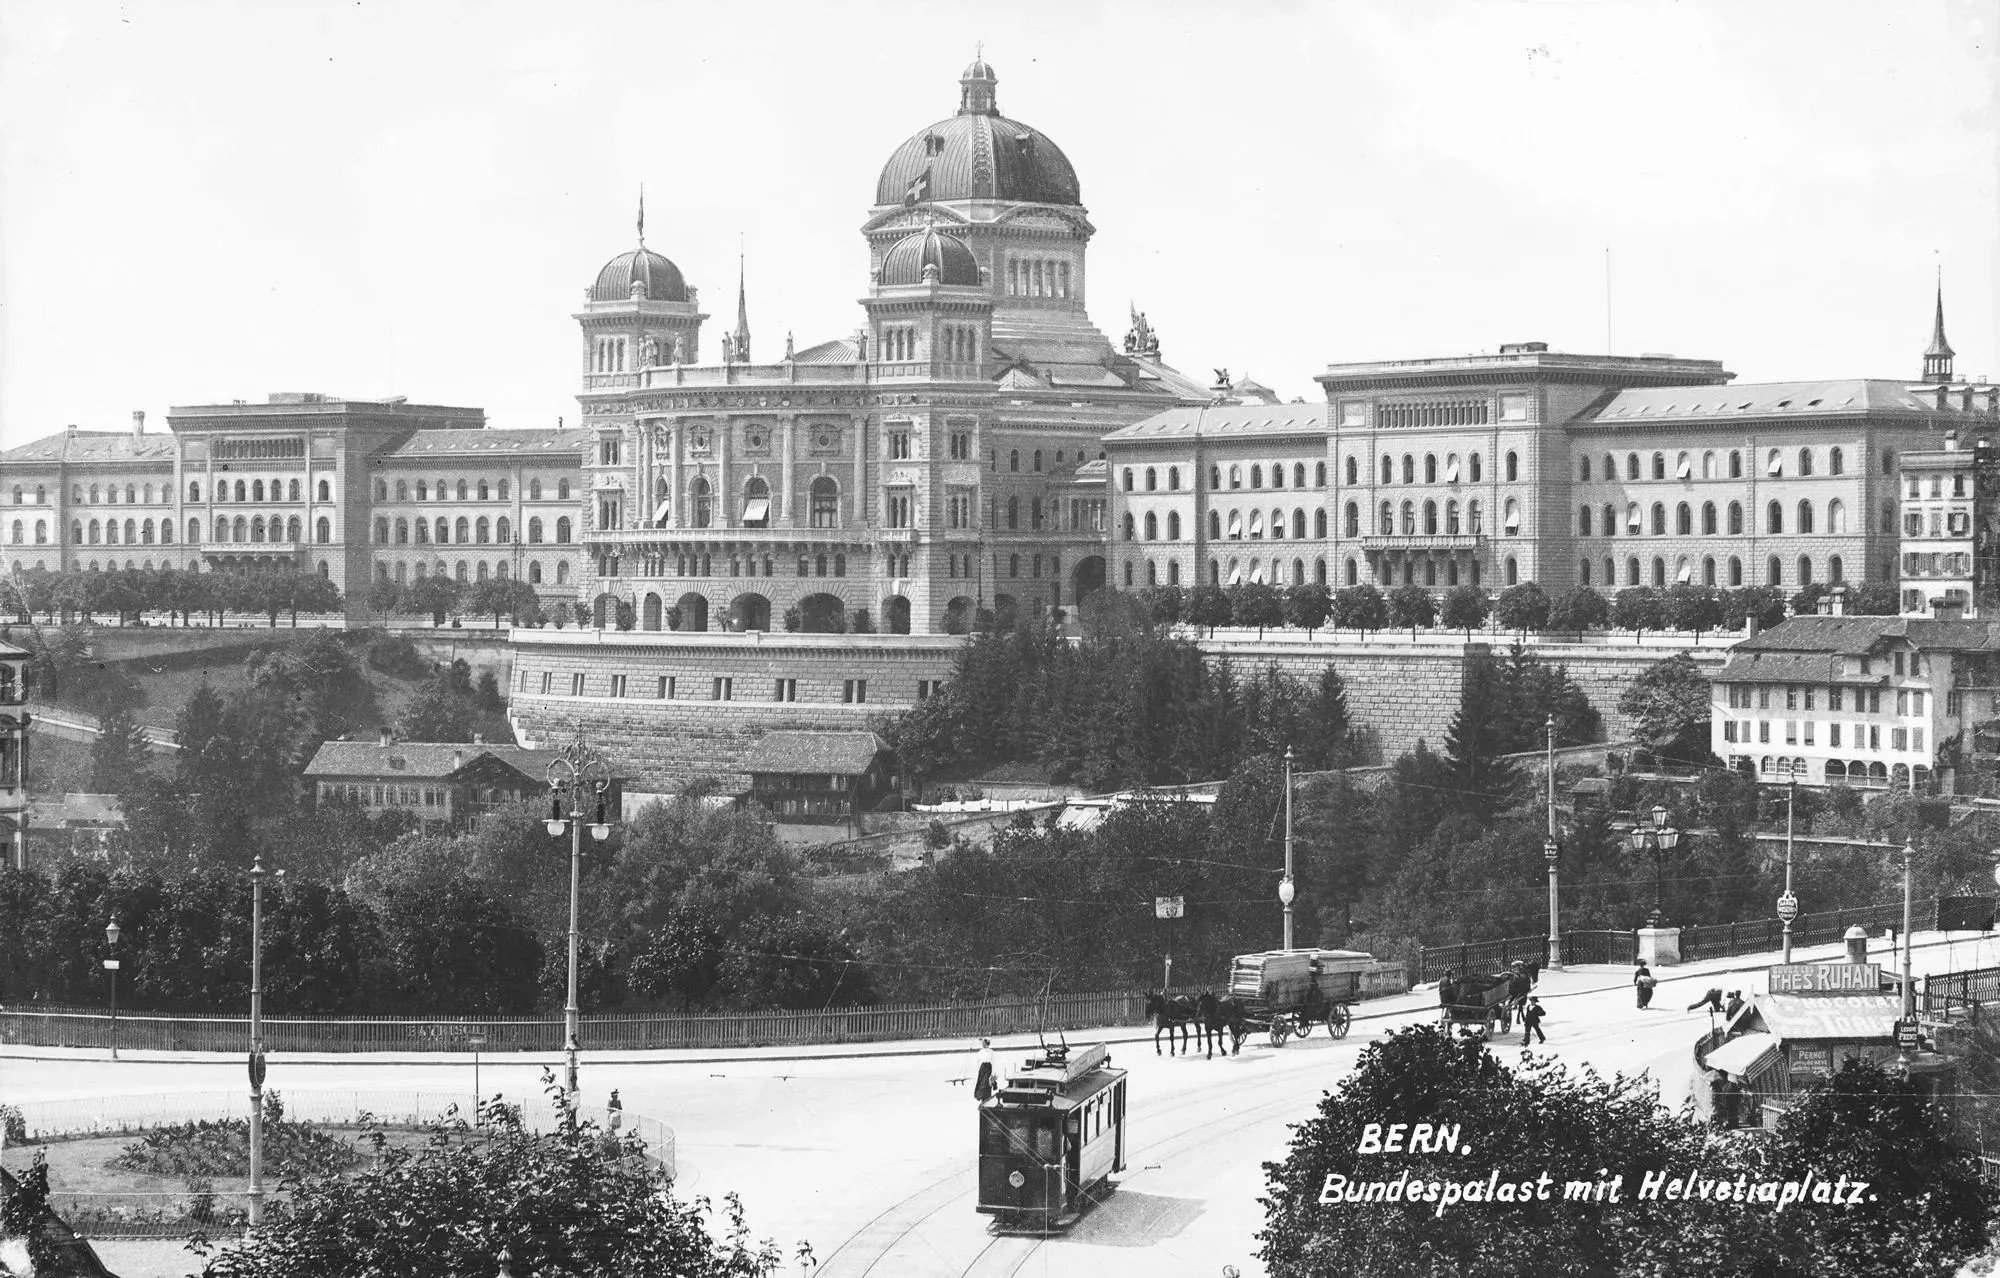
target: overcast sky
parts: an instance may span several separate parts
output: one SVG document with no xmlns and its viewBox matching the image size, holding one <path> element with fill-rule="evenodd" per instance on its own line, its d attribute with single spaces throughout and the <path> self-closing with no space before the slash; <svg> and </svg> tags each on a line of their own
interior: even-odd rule
<svg viewBox="0 0 2000 1278">
<path fill-rule="evenodd" d="M 1458 354 L 1527 339 L 1590 353 L 1607 348 L 1606 249 L 1610 249 L 1609 349 L 1722 358 L 1741 380 L 1916 375 L 1939 267 L 1961 375 L 2000 374 L 2000 7 L 1987 0 L 1614 3 L 1028 3 L 948 5 L 260 0 L 0 0 L 0 442 L 11 445 L 71 424 L 119 429 L 141 408 L 160 429 L 168 407 L 299 390 L 482 406 L 500 427 L 575 421 L 580 358 L 573 313 L 602 262 L 632 245 L 636 190 L 645 183 L 648 244 L 679 264 L 723 332 L 732 318 L 739 234 L 747 249 L 751 325 L 759 358 L 855 330 L 867 276 L 862 224 L 882 164 L 901 141 L 956 110 L 959 72 L 984 40 L 1003 113 L 1048 133 L 1072 159 L 1093 224 L 1090 312 L 1115 341 L 1132 300 L 1149 313 L 1169 362 L 1205 377 L 1217 366 L 1317 399 L 1312 376 L 1331 361 Z"/>
</svg>

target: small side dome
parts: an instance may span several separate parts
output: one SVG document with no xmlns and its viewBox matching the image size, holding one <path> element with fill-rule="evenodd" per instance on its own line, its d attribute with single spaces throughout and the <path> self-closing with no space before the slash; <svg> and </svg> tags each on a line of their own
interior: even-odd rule
<svg viewBox="0 0 2000 1278">
<path fill-rule="evenodd" d="M 949 286 L 978 286 L 982 283 L 980 269 L 972 252 L 962 241 L 931 228 L 908 235 L 896 243 L 883 255 L 879 282 L 885 286 L 914 285 L 933 282 Z"/>
<path fill-rule="evenodd" d="M 626 301 L 634 297 L 634 285 L 643 287 L 645 300 L 687 303 L 687 289 L 681 272 L 669 259 L 648 249 L 641 248 L 616 256 L 601 269 L 590 292 L 590 300 L 600 302 Z"/>
</svg>

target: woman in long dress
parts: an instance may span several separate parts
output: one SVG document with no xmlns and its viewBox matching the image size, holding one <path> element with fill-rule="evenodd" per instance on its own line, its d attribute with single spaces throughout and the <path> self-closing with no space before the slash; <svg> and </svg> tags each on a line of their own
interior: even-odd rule
<svg viewBox="0 0 2000 1278">
<path fill-rule="evenodd" d="M 983 1102 L 991 1096 L 994 1090 L 994 1056 L 989 1039 L 982 1038 L 979 1056 L 979 1065 L 974 1087 L 975 1101 Z"/>
</svg>

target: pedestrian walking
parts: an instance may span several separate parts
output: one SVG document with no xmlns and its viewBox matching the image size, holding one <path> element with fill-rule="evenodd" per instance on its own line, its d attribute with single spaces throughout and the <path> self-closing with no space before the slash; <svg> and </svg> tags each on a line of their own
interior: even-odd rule
<svg viewBox="0 0 2000 1278">
<path fill-rule="evenodd" d="M 1649 1006 L 1656 981 L 1646 964 L 1642 960 L 1637 963 L 1633 979 L 1636 992 L 1636 1006 L 1642 1010 Z"/>
<path fill-rule="evenodd" d="M 619 1131 L 622 1124 L 622 1102 L 618 1090 L 614 1089 L 611 1093 L 607 1106 L 607 1130 L 614 1135 Z"/>
<path fill-rule="evenodd" d="M 1531 1036 L 1546 1044 L 1546 1035 L 1540 1028 L 1545 1012 L 1537 997 L 1531 996 L 1521 1016 L 1524 1032 L 1522 1042 L 1524 1048 L 1530 1045 Z"/>
<path fill-rule="evenodd" d="M 1717 1012 L 1724 1011 L 1723 992 L 1720 988 L 1710 988 L 1702 998 L 1691 1004 L 1685 1010 L 1689 1011 L 1698 1010 L 1705 1007 Z"/>
<path fill-rule="evenodd" d="M 991 1096 L 994 1090 L 994 1054 L 991 1047 L 990 1039 L 982 1038 L 980 1047 L 978 1071 L 974 1087 L 975 1100 L 982 1103 Z"/>
</svg>

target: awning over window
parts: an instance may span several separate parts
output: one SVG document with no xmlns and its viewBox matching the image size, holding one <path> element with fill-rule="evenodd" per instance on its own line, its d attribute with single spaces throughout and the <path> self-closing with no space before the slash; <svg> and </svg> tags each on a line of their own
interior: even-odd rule
<svg viewBox="0 0 2000 1278">
<path fill-rule="evenodd" d="M 1677 474 L 1680 479 L 1690 479 L 1692 472 L 1692 463 L 1690 457 L 1682 456 L 1678 463 Z"/>
<path fill-rule="evenodd" d="M 1252 584 L 1262 584 L 1265 580 L 1265 567 L 1261 560 L 1253 563 L 1250 577 Z"/>
<path fill-rule="evenodd" d="M 1767 467 L 1767 474 L 1774 477 L 1783 475 L 1782 456 L 1774 452 L 1769 459 Z"/>
<path fill-rule="evenodd" d="M 1630 532 L 1637 534 L 1641 532 L 1642 526 L 1642 514 L 1638 507 L 1635 505 L 1629 508 L 1627 521 Z"/>
<path fill-rule="evenodd" d="M 671 499 L 659 501 L 653 514 L 653 521 L 656 525 L 665 523 L 669 516 L 671 505 Z"/>
<path fill-rule="evenodd" d="M 1692 568 L 1690 564 L 1684 562 L 1680 565 L 1676 580 L 1681 583 L 1690 583 L 1692 575 Z"/>
<path fill-rule="evenodd" d="M 1752 1032 L 1727 1041 L 1707 1055 L 1705 1062 L 1708 1068 L 1719 1070 L 1740 1081 L 1747 1081 L 1761 1075 L 1777 1062 L 1779 1053 L 1779 1040 L 1770 1033 Z"/>
<path fill-rule="evenodd" d="M 1241 536 L 1241 518 L 1238 512 L 1232 511 L 1229 516 L 1228 523 L 1228 535 L 1233 539 Z"/>
<path fill-rule="evenodd" d="M 1520 515 L 1518 509 L 1510 507 L 1506 512 L 1504 523 L 1505 530 L 1509 533 L 1518 532 L 1520 525 Z"/>
<path fill-rule="evenodd" d="M 1229 571 L 1227 584 L 1232 585 L 1240 584 L 1242 579 L 1242 572 L 1240 564 L 1236 563 L 1232 563 Z"/>
<path fill-rule="evenodd" d="M 1445 483 L 1459 483 L 1460 475 L 1459 462 L 1455 457 L 1447 461 L 1445 472 Z"/>
<path fill-rule="evenodd" d="M 769 499 L 765 497 L 754 497 L 746 500 L 743 516 L 745 523 L 765 521 L 768 517 L 769 507 Z"/>
</svg>

